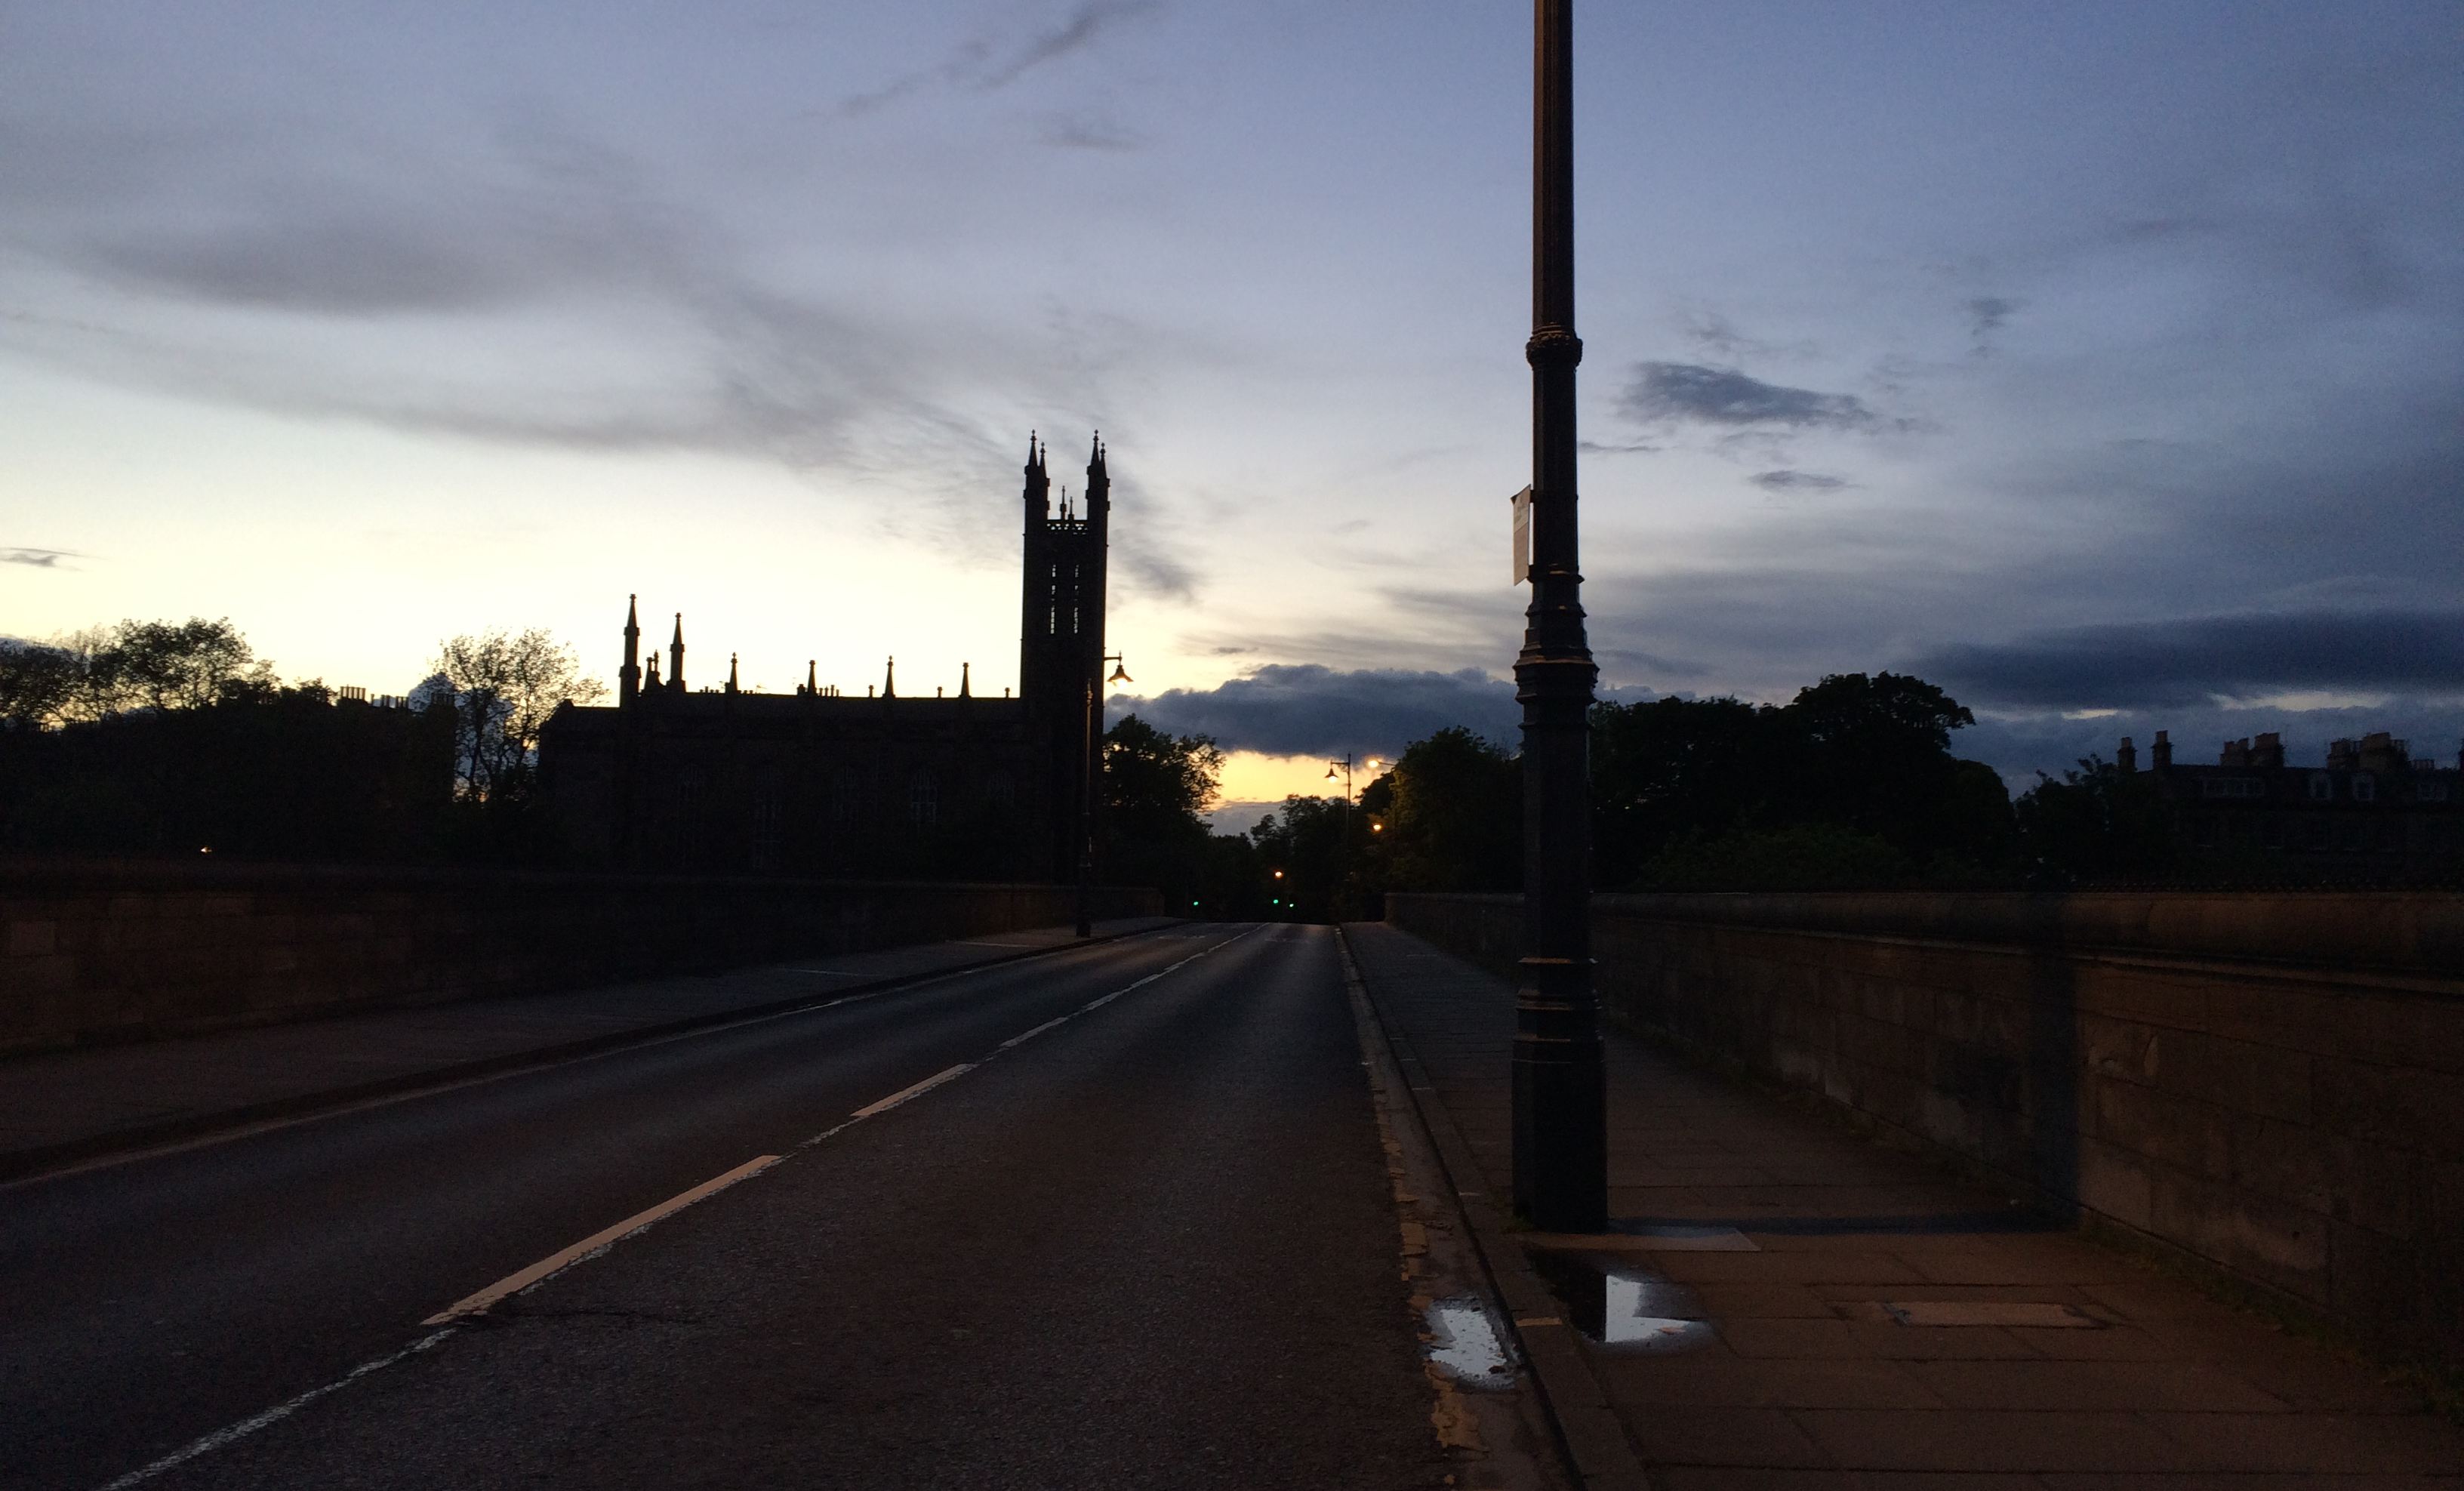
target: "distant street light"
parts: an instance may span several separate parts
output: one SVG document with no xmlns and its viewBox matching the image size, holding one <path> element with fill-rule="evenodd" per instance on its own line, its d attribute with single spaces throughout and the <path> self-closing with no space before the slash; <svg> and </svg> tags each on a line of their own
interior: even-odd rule
<svg viewBox="0 0 2464 1491">
<path fill-rule="evenodd" d="M 1531 588 L 1524 644 L 1514 669 L 1523 714 L 1526 832 L 1525 931 L 1512 1063 L 1514 1209 L 1537 1228 L 1593 1234 L 1607 1226 L 1603 1074 L 1590 946 L 1588 722 L 1597 670 L 1587 645 L 1578 560 L 1576 371 L 1582 349 L 1575 329 L 1572 93 L 1572 0 L 1535 0 L 1533 255 L 1533 329 L 1525 352 L 1533 376 L 1533 473 L 1529 500 Z"/>
<path fill-rule="evenodd" d="M 1080 817 L 1076 936 L 1091 937 L 1091 887 L 1094 854 L 1093 802 L 1097 780 L 1097 764 L 1101 750 L 1100 713 L 1098 708 L 1098 690 L 1094 677 L 1104 661 L 1113 662 L 1116 668 L 1106 683 L 1113 685 L 1134 682 L 1126 672 L 1124 660 L 1120 655 L 1107 654 L 1099 656 L 1097 668 L 1086 675 L 1085 693 L 1086 750 L 1084 754 Z"/>
</svg>

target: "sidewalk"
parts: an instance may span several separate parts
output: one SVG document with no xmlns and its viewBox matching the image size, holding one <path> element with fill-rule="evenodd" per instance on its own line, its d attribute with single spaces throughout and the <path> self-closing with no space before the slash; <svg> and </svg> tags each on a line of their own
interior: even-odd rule
<svg viewBox="0 0 2464 1491">
<path fill-rule="evenodd" d="M 1818 1491 L 1888 1485 L 2120 1491 L 2125 1487 L 2464 1487 L 2464 1432 L 2375 1374 L 1901 1153 L 1868 1143 L 1612 1029 L 1606 1033 L 1612 1236 L 1579 1239 L 1508 1232 L 1512 991 L 1508 983 L 1380 924 L 1351 924 L 1343 930 L 1587 1484 L 1692 1490 Z"/>
<path fill-rule="evenodd" d="M 0 1180 L 83 1159 L 508 1069 L 867 989 L 1016 959 L 1077 943 L 1071 928 L 1052 927 L 703 975 L 672 976 L 599 988 L 353 1015 L 171 1040 L 0 1059 Z M 1096 923 L 1098 941 L 1175 924 L 1171 918 L 1135 918 Z"/>
</svg>

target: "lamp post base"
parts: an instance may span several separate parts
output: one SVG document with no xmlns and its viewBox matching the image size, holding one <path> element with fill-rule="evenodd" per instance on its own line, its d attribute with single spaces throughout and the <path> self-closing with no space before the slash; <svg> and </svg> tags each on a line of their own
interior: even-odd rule
<svg viewBox="0 0 2464 1491">
<path fill-rule="evenodd" d="M 1607 1227 L 1604 1082 L 1595 1003 L 1590 995 L 1588 962 L 1529 956 L 1521 961 L 1523 981 L 1517 996 L 1517 1028 L 1511 1057 L 1514 1205 L 1516 1212 L 1536 1228 L 1551 1232 L 1596 1233 Z"/>
</svg>

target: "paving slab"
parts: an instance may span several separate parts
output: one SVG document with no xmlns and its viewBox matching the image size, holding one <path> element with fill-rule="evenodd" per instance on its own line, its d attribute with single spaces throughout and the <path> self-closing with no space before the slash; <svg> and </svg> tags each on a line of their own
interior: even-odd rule
<svg viewBox="0 0 2464 1491">
<path fill-rule="evenodd" d="M 1491 1268 L 1544 1280 L 1563 1313 L 1518 1309 L 1518 1330 L 1552 1339 L 1531 1361 L 1564 1363 L 1570 1393 L 1604 1399 L 1656 1485 L 1680 1491 L 2008 1487 L 2105 1491 L 2221 1487 L 2464 1488 L 2464 1430 L 2369 1367 L 2213 1301 L 2189 1284 L 1944 1173 L 1615 1029 L 1605 1032 L 1612 1233 L 1580 1237 L 1493 1230 Z M 1464 1196 L 1510 1196 L 1511 985 L 1382 924 L 1346 926 L 1350 952 L 1435 1131 L 1452 1131 L 1452 1182 Z M 1622 1342 L 1613 1322 L 1620 1307 L 1669 1319 Z M 1730 1231 L 1739 1241 L 1713 1247 L 1669 1240 Z"/>
<path fill-rule="evenodd" d="M 882 984 L 916 979 L 1064 949 L 1079 941 L 1072 928 L 1063 925 L 856 954 L 835 954 L 718 973 L 668 976 L 594 988 L 339 1016 L 209 1034 L 0 1059 L 0 1179 L 103 1154 L 488 1072 L 671 1030 L 687 1029 Z M 1177 924 L 1171 918 L 1129 918 L 1096 923 L 1097 941 Z"/>
</svg>

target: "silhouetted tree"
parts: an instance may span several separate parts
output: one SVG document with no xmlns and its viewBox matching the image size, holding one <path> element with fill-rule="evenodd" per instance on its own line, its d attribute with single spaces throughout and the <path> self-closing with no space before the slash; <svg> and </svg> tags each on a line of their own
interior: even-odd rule
<svg viewBox="0 0 2464 1491">
<path fill-rule="evenodd" d="M 2147 775 L 2122 772 L 2116 764 L 2091 755 L 2057 780 L 2044 774 L 2015 803 L 2017 835 L 2032 881 L 2052 888 L 2101 881 L 2141 879 L 2173 874 L 2183 858 L 2167 805 Z"/>
<path fill-rule="evenodd" d="M 1782 707 L 1749 705 L 1731 698 L 1598 705 L 1594 712 L 1595 875 L 1597 886 L 1765 887 L 1992 883 L 2016 873 L 2009 791 L 1992 768 L 1950 755 L 1949 737 L 1973 715 L 1937 687 L 1904 674 L 1831 674 Z"/>
<path fill-rule="evenodd" d="M 1521 871 L 1521 770 L 1518 758 L 1507 750 L 1462 727 L 1449 727 L 1410 744 L 1363 799 L 1364 813 L 1383 829 L 1372 835 L 1380 888 L 1414 890 L 1505 890 L 1519 888 Z"/>
<path fill-rule="evenodd" d="M 0 639 L 0 724 L 11 729 L 35 730 L 55 728 L 70 719 L 84 685 L 82 660 L 64 647 L 16 639 Z"/>
<path fill-rule="evenodd" d="M 1132 713 L 1114 724 L 1104 735 L 1101 866 L 1106 880 L 1153 886 L 1164 892 L 1168 906 L 1182 911 L 1193 902 L 1202 902 L 1210 869 L 1210 829 L 1203 816 L 1215 801 L 1223 755 L 1209 736 L 1167 736 Z"/>
<path fill-rule="evenodd" d="M 86 687 L 99 713 L 144 708 L 159 711 L 201 708 L 222 702 L 272 700 L 279 687 L 271 664 L 256 657 L 248 641 L 227 618 L 210 621 L 193 617 L 186 623 L 123 621 L 87 654 Z"/>
<path fill-rule="evenodd" d="M 536 627 L 516 635 L 502 629 L 451 638 L 440 644 L 434 675 L 414 697 L 421 703 L 450 702 L 455 720 L 455 768 L 457 790 L 466 800 L 510 806 L 525 799 L 532 784 L 539 734 L 560 702 L 592 703 L 605 695 L 605 684 L 583 670 L 575 650 Z"/>
<path fill-rule="evenodd" d="M 1248 834 L 1256 848 L 1257 869 L 1270 903 L 1265 913 L 1274 919 L 1323 922 L 1334 920 L 1338 912 L 1338 891 L 1345 866 L 1343 834 L 1346 813 L 1341 800 L 1287 796 L 1280 814 L 1267 814 Z"/>
</svg>

